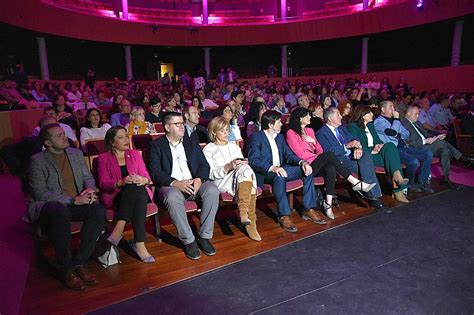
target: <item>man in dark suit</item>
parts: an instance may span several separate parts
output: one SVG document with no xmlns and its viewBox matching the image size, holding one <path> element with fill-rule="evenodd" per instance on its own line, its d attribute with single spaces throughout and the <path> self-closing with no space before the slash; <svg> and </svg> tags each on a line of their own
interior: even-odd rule
<svg viewBox="0 0 474 315">
<path fill-rule="evenodd" d="M 210 142 L 208 131 L 204 126 L 199 125 L 200 113 L 198 108 L 194 106 L 188 106 L 183 109 L 183 112 L 182 112 L 185 124 L 185 132 L 184 137 L 189 138 L 198 143 L 206 143 L 206 144 Z"/>
<path fill-rule="evenodd" d="M 471 141 L 471 147 L 474 147 L 474 103 L 471 103 L 469 112 L 462 115 L 461 118 L 461 128 L 462 132 L 472 136 Z M 473 99 L 474 95 L 471 95 L 471 99 Z"/>
<path fill-rule="evenodd" d="M 191 259 L 200 259 L 200 254 L 197 242 L 205 254 L 211 256 L 217 253 L 210 240 L 213 236 L 214 222 L 216 213 L 218 208 L 220 192 L 215 184 L 209 180 L 210 167 L 197 143 L 184 136 L 186 131 L 181 113 L 171 112 L 164 116 L 163 126 L 167 135 L 151 142 L 149 168 L 151 177 L 158 189 L 159 197 L 168 209 L 172 220 L 177 229 L 179 238 L 183 244 L 183 248 L 186 256 Z M 202 200 L 201 211 L 201 225 L 199 233 L 200 238 L 196 241 L 188 221 L 185 206 L 185 200 Z"/>
<path fill-rule="evenodd" d="M 451 189 L 457 190 L 457 187 L 449 180 L 451 158 L 462 161 L 466 167 L 472 167 L 472 163 L 459 151 L 445 140 L 446 135 L 442 134 L 431 137 L 428 132 L 418 120 L 420 111 L 419 107 L 415 105 L 412 105 L 407 108 L 406 117 L 402 121 L 403 126 L 409 131 L 410 135 L 405 141 L 411 147 L 422 149 L 431 150 L 434 156 L 440 157 L 443 176 L 442 182 Z"/>
<path fill-rule="evenodd" d="M 382 210 L 390 214 L 392 211 L 384 206 L 381 200 L 382 193 L 375 173 L 372 156 L 363 152 L 362 147 L 358 139 L 350 134 L 342 124 L 342 117 L 337 107 L 330 107 L 324 111 L 324 119 L 326 123 L 323 127 L 318 130 L 316 134 L 317 139 L 325 151 L 333 152 L 345 167 L 353 172 L 360 173 L 361 180 L 367 183 L 374 183 L 376 184 L 372 190 L 365 194 L 365 196 L 376 210 Z"/>
<path fill-rule="evenodd" d="M 39 135 L 46 149 L 32 156 L 29 172 L 29 178 L 32 195 L 29 201 L 27 214 L 24 218 L 30 222 L 38 222 L 53 244 L 62 279 L 67 287 L 76 290 L 84 289 L 84 284 L 94 284 L 98 282 L 95 277 L 84 268 L 95 248 L 96 242 L 105 224 L 105 208 L 97 202 L 96 188 L 94 180 L 85 163 L 83 154 L 80 150 L 69 148 L 69 143 L 64 131 L 59 124 L 50 124 L 42 128 Z M 81 231 L 81 243 L 76 255 L 72 257 L 70 245 L 71 237 L 71 221 L 84 221 Z"/>
<path fill-rule="evenodd" d="M 312 169 L 308 162 L 297 157 L 288 146 L 284 138 L 280 133 L 282 124 L 281 121 L 281 114 L 275 111 L 266 111 L 261 118 L 261 124 L 262 130 L 253 134 L 248 147 L 249 154 L 248 155 L 250 165 L 255 172 L 257 179 L 257 184 L 260 188 L 264 183 L 272 185 L 273 192 L 278 205 L 279 225 L 288 232 L 297 232 L 297 229 L 290 217 L 291 211 L 286 193 L 286 183 L 291 180 L 302 179 L 304 183 L 303 188 L 303 203 L 305 210 L 302 218 L 318 224 L 325 224 L 325 221 L 318 212 L 314 211 L 317 202 L 316 193 L 313 182 Z"/>
</svg>

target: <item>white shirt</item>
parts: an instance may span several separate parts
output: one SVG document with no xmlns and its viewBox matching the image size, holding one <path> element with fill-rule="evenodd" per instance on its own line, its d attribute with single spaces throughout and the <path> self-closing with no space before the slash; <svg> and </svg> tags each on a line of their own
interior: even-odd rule
<svg viewBox="0 0 474 315">
<path fill-rule="evenodd" d="M 366 132 L 368 146 L 369 148 L 374 146 L 373 139 L 373 137 L 369 129 L 368 128 L 367 126 L 365 129 L 365 134 Z"/>
<path fill-rule="evenodd" d="M 83 102 L 76 102 L 78 103 L 74 103 L 74 112 L 78 111 L 79 110 L 86 110 L 92 108 L 97 108 L 97 106 L 92 102 L 87 102 L 87 104 Z"/>
<path fill-rule="evenodd" d="M 273 136 L 270 136 L 267 131 L 264 131 L 265 134 L 270 144 L 272 153 L 272 166 L 280 166 L 280 161 L 279 152 L 275 139 L 276 138 L 278 134 L 273 134 Z M 269 171 L 271 169 L 270 167 Z"/>
<path fill-rule="evenodd" d="M 336 138 L 339 143 L 343 146 L 345 150 L 345 154 L 346 156 L 350 155 L 350 150 L 347 149 L 345 145 L 346 144 L 341 143 L 338 137 L 337 138 L 336 128 L 328 124 L 327 125 L 328 127 L 332 132 Z"/>
<path fill-rule="evenodd" d="M 168 139 L 171 152 L 172 156 L 172 168 L 171 177 L 172 177 L 179 181 L 192 179 L 192 175 L 190 171 L 187 163 L 187 159 L 182 140 L 176 146 L 172 144 L 170 140 Z"/>
<path fill-rule="evenodd" d="M 92 128 L 82 127 L 80 130 L 80 141 L 82 146 L 84 146 L 86 141 L 86 140 L 95 139 L 101 139 L 105 138 L 105 133 L 106 135 L 107 130 L 111 128 L 111 124 L 105 123 L 99 128 Z"/>
<path fill-rule="evenodd" d="M 407 119 L 413 126 L 416 131 L 421 138 L 422 140 L 423 145 L 427 144 L 426 143 L 426 138 L 424 136 L 418 129 L 413 122 L 408 119 Z"/>
</svg>

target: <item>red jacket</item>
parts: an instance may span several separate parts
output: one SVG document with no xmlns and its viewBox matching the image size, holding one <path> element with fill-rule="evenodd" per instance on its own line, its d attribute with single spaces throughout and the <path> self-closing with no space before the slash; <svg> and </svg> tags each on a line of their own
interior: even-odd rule
<svg viewBox="0 0 474 315">
<path fill-rule="evenodd" d="M 117 193 L 120 192 L 120 189 L 115 188 L 115 184 L 122 179 L 119 163 L 114 153 L 108 152 L 98 155 L 98 168 L 99 186 L 101 194 L 101 201 L 106 208 L 111 208 L 113 205 L 113 201 Z M 136 150 L 125 150 L 125 162 L 129 175 L 136 174 L 147 178 L 151 181 L 150 177 L 146 168 L 140 152 Z M 153 200 L 153 194 L 150 187 L 146 186 L 146 188 L 151 200 Z"/>
</svg>

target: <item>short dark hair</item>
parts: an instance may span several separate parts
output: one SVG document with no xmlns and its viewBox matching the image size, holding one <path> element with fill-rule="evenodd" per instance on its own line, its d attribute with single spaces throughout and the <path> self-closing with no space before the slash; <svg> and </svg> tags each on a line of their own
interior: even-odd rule
<svg viewBox="0 0 474 315">
<path fill-rule="evenodd" d="M 269 129 L 269 125 L 271 124 L 275 124 L 276 121 L 280 119 L 281 119 L 281 114 L 278 112 L 271 110 L 270 111 L 266 111 L 262 116 L 261 121 L 261 126 L 262 130 L 266 130 Z"/>
<path fill-rule="evenodd" d="M 105 142 L 105 148 L 108 152 L 112 152 L 113 150 L 113 143 L 117 133 L 118 133 L 119 130 L 123 130 L 126 132 L 127 132 L 126 128 L 120 125 L 116 125 L 107 130 L 104 140 Z"/>
<path fill-rule="evenodd" d="M 386 107 L 387 107 L 389 103 L 393 103 L 393 101 L 389 100 L 383 100 L 385 101 L 381 101 L 379 104 L 379 107 L 381 110 Z"/>
<path fill-rule="evenodd" d="M 42 128 L 41 129 L 39 133 L 39 137 L 44 145 L 45 140 L 49 140 L 51 139 L 51 135 L 49 131 L 51 129 L 57 127 L 61 128 L 61 126 L 57 123 L 53 123 L 55 124 L 49 124 L 47 125 Z"/>
<path fill-rule="evenodd" d="M 364 130 L 365 128 L 363 116 L 372 111 L 372 110 L 369 106 L 364 104 L 359 104 L 355 109 L 351 117 L 350 122 L 356 124 L 360 129 Z"/>
<path fill-rule="evenodd" d="M 242 94 L 244 93 L 240 90 L 236 90 L 238 91 L 233 91 L 231 94 L 231 98 L 234 99 L 240 94 L 244 95 Z"/>
<path fill-rule="evenodd" d="M 163 117 L 163 124 L 169 124 L 171 121 L 173 117 L 182 117 L 182 114 L 177 112 L 167 112 Z"/>
</svg>

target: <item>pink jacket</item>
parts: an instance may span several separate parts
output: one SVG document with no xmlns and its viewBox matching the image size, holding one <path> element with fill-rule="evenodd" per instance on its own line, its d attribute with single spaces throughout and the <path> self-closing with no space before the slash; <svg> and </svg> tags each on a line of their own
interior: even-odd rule
<svg viewBox="0 0 474 315">
<path fill-rule="evenodd" d="M 122 179 L 120 168 L 116 155 L 110 152 L 106 152 L 98 155 L 98 168 L 99 186 L 101 194 L 101 202 L 108 208 L 113 207 L 113 201 L 116 195 L 121 190 L 114 187 L 117 182 Z M 137 174 L 147 178 L 151 181 L 150 177 L 144 163 L 139 151 L 135 150 L 125 150 L 125 160 L 127 169 L 129 174 Z M 150 200 L 153 200 L 153 194 L 149 186 L 146 187 Z"/>
<path fill-rule="evenodd" d="M 286 135 L 288 144 L 291 150 L 300 158 L 307 161 L 311 164 L 318 156 L 324 152 L 322 147 L 316 139 L 313 128 L 305 128 L 305 133 L 310 137 L 316 140 L 316 144 L 309 143 L 303 140 L 301 136 L 297 134 L 294 130 L 288 130 Z"/>
</svg>

